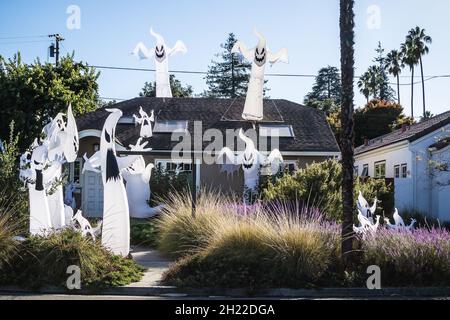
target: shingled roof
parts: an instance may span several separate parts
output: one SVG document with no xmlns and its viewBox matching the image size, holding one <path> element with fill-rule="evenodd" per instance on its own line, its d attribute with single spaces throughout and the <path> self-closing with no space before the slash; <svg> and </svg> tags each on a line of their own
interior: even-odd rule
<svg viewBox="0 0 450 320">
<path fill-rule="evenodd" d="M 194 121 L 202 121 L 202 131 L 212 128 L 218 129 L 223 132 L 227 129 L 251 128 L 251 124 L 241 118 L 245 100 L 243 98 L 229 99 L 205 98 L 159 98 L 141 97 L 118 103 L 108 107 L 121 109 L 124 117 L 130 117 L 138 112 L 140 106 L 149 114 L 154 110 L 156 120 L 188 120 L 188 130 L 193 133 Z M 286 100 L 268 99 L 264 101 L 264 117 L 262 123 L 271 124 L 286 124 L 292 126 L 295 138 L 280 138 L 279 147 L 281 151 L 336 152 L 340 151 L 337 143 L 324 115 L 321 111 Z M 109 113 L 103 107 L 93 112 L 81 116 L 76 119 L 79 131 L 90 129 L 101 130 Z M 119 125 L 116 131 L 116 137 L 124 145 L 134 144 L 139 136 L 139 126 L 129 125 Z M 148 144 L 155 150 L 170 150 L 179 142 L 172 142 L 169 134 L 161 134 L 155 133 Z M 204 143 L 204 147 L 210 143 Z"/>
<path fill-rule="evenodd" d="M 368 141 L 369 142 L 355 149 L 355 156 L 363 153 L 406 140 L 410 142 L 414 141 L 450 123 L 450 111 L 441 114 L 427 120 L 414 124 L 410 126 L 406 126 L 402 128 L 385 135 L 376 138 Z"/>
</svg>

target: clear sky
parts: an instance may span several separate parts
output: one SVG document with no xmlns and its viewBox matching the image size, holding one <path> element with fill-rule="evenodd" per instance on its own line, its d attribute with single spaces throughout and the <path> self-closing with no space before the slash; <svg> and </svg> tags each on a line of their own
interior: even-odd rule
<svg viewBox="0 0 450 320">
<path fill-rule="evenodd" d="M 149 35 L 150 26 L 163 35 L 170 47 L 178 39 L 183 40 L 188 48 L 188 54 L 174 56 L 170 62 L 170 69 L 205 71 L 229 32 L 233 32 L 249 46 L 255 45 L 257 41 L 252 32 L 254 26 L 266 36 L 269 48 L 274 51 L 284 47 L 289 49 L 290 63 L 286 65 L 281 63 L 275 65 L 267 71 L 271 73 L 316 74 L 321 67 L 328 65 L 339 66 L 339 0 L 280 0 L 276 1 L 254 0 L 201 1 L 197 0 L 94 0 L 58 0 L 18 0 L 12 1 L 0 0 L 0 55 L 10 57 L 19 50 L 26 62 L 31 62 L 37 57 L 44 61 L 48 60 L 47 48 L 51 41 L 45 38 L 11 38 L 59 33 L 67 39 L 63 42 L 62 53 L 75 51 L 75 59 L 86 61 L 90 64 L 139 68 L 153 68 L 153 61 L 140 61 L 129 54 L 137 43 L 142 40 L 149 47 L 154 45 L 154 38 Z M 425 76 L 450 75 L 450 22 L 448 17 L 450 12 L 450 1 L 446 0 L 357 0 L 356 5 L 356 74 L 362 74 L 371 63 L 379 40 L 387 51 L 399 47 L 409 29 L 417 25 L 422 26 L 433 39 L 429 55 L 424 58 Z M 137 96 L 145 81 L 153 80 L 155 74 L 148 72 L 102 70 L 99 82 L 101 96 L 127 99 Z M 271 89 L 270 96 L 301 102 L 313 83 L 312 78 L 280 78 L 270 77 L 268 85 Z M 426 81 L 427 105 L 434 114 L 444 112 L 450 108 L 450 77 Z M 181 81 L 192 85 L 197 94 L 207 87 L 202 75 L 176 74 Z M 66 23 L 69 16 L 66 9 L 71 5 L 77 5 L 81 12 L 80 29 L 69 29 Z M 409 115 L 410 86 L 403 86 L 400 92 L 406 111 Z M 415 88 L 415 114 L 420 115 L 422 106 L 421 99 L 421 87 L 419 83 Z M 360 93 L 356 92 L 355 104 L 360 107 L 365 99 Z M 409 83 L 409 71 L 404 69 L 402 83 Z"/>
</svg>

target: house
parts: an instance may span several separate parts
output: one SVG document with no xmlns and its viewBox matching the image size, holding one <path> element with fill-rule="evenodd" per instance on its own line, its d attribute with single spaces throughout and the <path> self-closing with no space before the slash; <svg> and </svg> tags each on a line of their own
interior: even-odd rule
<svg viewBox="0 0 450 320">
<path fill-rule="evenodd" d="M 230 191 L 242 192 L 243 180 L 242 168 L 231 177 L 221 169 L 221 165 L 202 162 L 199 156 L 208 152 L 208 145 L 212 142 L 201 138 L 210 129 L 225 135 L 228 130 L 238 131 L 241 127 L 245 130 L 252 128 L 252 124 L 241 119 L 245 98 L 227 99 L 203 98 L 154 98 L 142 97 L 121 102 L 109 107 L 122 109 L 123 115 L 116 129 L 117 144 L 123 145 L 121 155 L 131 154 L 123 149 L 135 144 L 140 134 L 140 127 L 135 125 L 133 114 L 137 114 L 141 106 L 149 115 L 154 109 L 155 120 L 152 137 L 148 139 L 151 152 L 137 152 L 143 155 L 147 164 L 152 163 L 167 170 L 193 171 L 192 154 L 196 155 L 195 168 L 197 187 L 208 186 L 226 192 Z M 285 100 L 264 100 L 264 119 L 256 126 L 259 132 L 259 143 L 263 136 L 275 135 L 276 146 L 271 139 L 266 147 L 258 143 L 257 147 L 264 153 L 276 147 L 281 151 L 286 165 L 292 169 L 297 166 L 303 167 L 307 164 L 339 156 L 340 150 L 324 114 L 320 111 Z M 99 148 L 101 131 L 105 120 L 109 113 L 103 108 L 81 116 L 77 120 L 80 142 L 79 159 L 69 167 L 70 180 L 76 184 L 78 191 L 76 198 L 78 204 L 88 216 L 98 216 L 102 214 L 103 198 L 101 175 L 97 173 L 86 171 L 82 174 L 83 155 L 92 156 Z M 172 151 L 179 142 L 171 136 L 175 132 L 182 135 L 189 133 L 195 135 L 194 147 L 185 152 L 189 157 L 175 160 Z M 225 144 L 232 148 L 235 143 L 226 141 Z"/>
<path fill-rule="evenodd" d="M 355 149 L 355 172 L 360 176 L 368 176 L 378 178 L 394 178 L 395 198 L 395 204 L 398 209 L 416 209 L 423 213 L 428 214 L 442 221 L 450 221 L 450 174 L 446 171 L 446 167 L 450 162 L 450 110 L 432 118 L 410 126 L 405 126 L 393 132 L 371 140 L 366 140 L 365 144 Z"/>
</svg>

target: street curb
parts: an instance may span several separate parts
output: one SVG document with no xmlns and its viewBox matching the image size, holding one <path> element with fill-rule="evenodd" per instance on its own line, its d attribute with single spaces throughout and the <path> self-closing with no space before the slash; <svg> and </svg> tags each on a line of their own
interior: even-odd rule
<svg viewBox="0 0 450 320">
<path fill-rule="evenodd" d="M 222 297 L 241 298 L 257 296 L 263 298 L 372 298 L 407 297 L 411 298 L 418 297 L 450 297 L 450 287 L 404 288 L 386 288 L 378 290 L 369 290 L 365 288 L 333 288 L 311 289 L 292 289 L 284 288 L 257 290 L 252 290 L 244 288 L 235 289 L 213 288 L 181 288 L 166 286 L 155 286 L 151 287 L 118 287 L 106 289 L 92 290 L 84 289 L 70 291 L 66 289 L 58 287 L 48 287 L 36 291 L 15 287 L 0 287 L 0 294 L 15 294 L 19 293 L 26 294 L 53 294 L 96 295 L 137 296 L 158 296 L 171 298 L 194 297 Z"/>
</svg>

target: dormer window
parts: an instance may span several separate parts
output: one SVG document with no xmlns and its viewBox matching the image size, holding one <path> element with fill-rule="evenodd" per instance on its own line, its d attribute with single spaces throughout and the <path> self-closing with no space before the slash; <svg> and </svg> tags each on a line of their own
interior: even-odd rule
<svg viewBox="0 0 450 320">
<path fill-rule="evenodd" d="M 154 133 L 187 133 L 188 127 L 188 121 L 168 120 L 157 120 L 155 123 L 153 130 Z"/>
<path fill-rule="evenodd" d="M 259 132 L 260 136 L 265 137 L 276 137 L 283 138 L 281 137 L 293 138 L 294 134 L 293 129 L 291 125 L 273 125 L 263 124 L 265 125 L 260 125 Z"/>
</svg>

